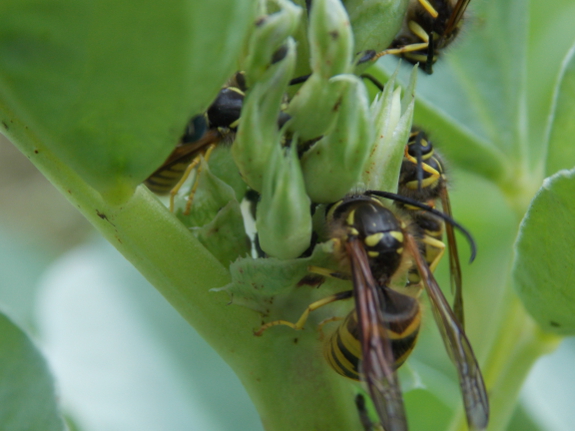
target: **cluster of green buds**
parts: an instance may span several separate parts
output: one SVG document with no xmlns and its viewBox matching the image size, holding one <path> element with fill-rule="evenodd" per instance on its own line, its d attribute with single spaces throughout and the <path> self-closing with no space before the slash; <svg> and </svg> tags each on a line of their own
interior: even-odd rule
<svg viewBox="0 0 575 431">
<path fill-rule="evenodd" d="M 278 11 L 259 19 L 249 41 L 243 66 L 249 86 L 244 104 L 236 138 L 231 151 L 242 178 L 254 190 L 262 195 L 257 209 L 256 226 L 261 248 L 269 256 L 285 259 L 296 258 L 309 247 L 312 228 L 310 203 L 329 203 L 337 201 L 353 190 L 367 187 L 391 191 L 396 187 L 403 150 L 411 126 L 415 77 L 401 100 L 399 88 L 395 88 L 395 76 L 388 84 L 383 94 L 370 105 L 366 88 L 361 79 L 353 73 L 355 52 L 349 16 L 339 0 L 315 0 L 309 15 L 308 36 L 305 42 L 295 42 L 296 30 L 303 14 L 299 7 L 286 0 L 274 1 Z M 298 61 L 297 50 L 300 45 L 309 46 L 309 75 L 291 99 L 288 95 L 293 88 L 290 84 Z M 289 114 L 287 123 L 278 125 L 279 113 Z"/>
</svg>

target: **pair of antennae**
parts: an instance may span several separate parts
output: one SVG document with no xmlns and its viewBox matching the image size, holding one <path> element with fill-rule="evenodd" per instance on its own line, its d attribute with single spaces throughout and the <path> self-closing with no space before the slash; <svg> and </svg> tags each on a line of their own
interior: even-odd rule
<svg viewBox="0 0 575 431">
<path fill-rule="evenodd" d="M 446 214 L 431 207 L 430 206 L 418 201 L 395 193 L 383 191 L 369 190 L 365 194 L 373 195 L 384 198 L 389 199 L 422 209 L 442 219 L 456 228 L 465 236 L 470 246 L 471 252 L 470 263 L 473 262 L 476 256 L 476 244 L 470 232 L 451 217 Z"/>
</svg>

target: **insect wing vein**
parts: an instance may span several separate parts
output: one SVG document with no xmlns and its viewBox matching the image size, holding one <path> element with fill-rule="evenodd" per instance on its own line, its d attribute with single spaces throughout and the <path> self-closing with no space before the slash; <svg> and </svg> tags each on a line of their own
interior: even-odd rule
<svg viewBox="0 0 575 431">
<path fill-rule="evenodd" d="M 482 430 L 487 427 L 489 412 L 489 404 L 483 379 L 476 359 L 469 341 L 448 304 L 435 279 L 420 253 L 415 240 L 412 236 L 408 234 L 407 245 L 413 255 L 421 277 L 423 280 L 432 306 L 433 314 L 443 339 L 446 348 L 457 369 L 459 377 L 467 419 L 471 429 Z"/>
<path fill-rule="evenodd" d="M 351 238 L 346 245 L 348 254 L 350 258 L 353 277 L 353 281 L 362 350 L 362 371 L 378 415 L 385 430 L 390 431 L 407 431 L 407 423 L 403 400 L 396 373 L 393 368 L 394 359 L 390 341 L 382 335 L 386 333 L 382 315 L 383 305 L 379 289 L 372 275 L 367 255 L 360 241 L 356 238 Z"/>
</svg>

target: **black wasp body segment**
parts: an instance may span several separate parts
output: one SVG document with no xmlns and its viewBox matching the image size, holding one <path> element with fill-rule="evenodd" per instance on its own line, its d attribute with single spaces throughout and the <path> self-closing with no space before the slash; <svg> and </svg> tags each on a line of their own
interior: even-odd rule
<svg viewBox="0 0 575 431">
<path fill-rule="evenodd" d="M 399 267 L 402 259 L 403 245 L 403 229 L 405 225 L 389 209 L 384 207 L 378 199 L 363 195 L 353 195 L 345 198 L 332 206 L 327 213 L 328 223 L 332 230 L 331 237 L 340 237 L 345 241 L 351 236 L 357 236 L 361 241 L 368 255 L 373 276 L 379 284 L 386 284 L 391 276 Z"/>
<path fill-rule="evenodd" d="M 369 191 L 363 194 L 349 196 L 328 208 L 326 218 L 335 251 L 340 256 L 340 267 L 350 269 L 353 290 L 340 292 L 310 304 L 296 323 L 282 320 L 273 321 L 263 325 L 255 334 L 259 335 L 272 326 L 285 325 L 302 330 L 310 313 L 327 304 L 354 297 L 355 306 L 324 344 L 324 355 L 330 367 L 343 376 L 365 382 L 382 426 L 386 431 L 407 431 L 407 421 L 399 382 L 395 371 L 408 357 L 416 343 L 421 321 L 421 313 L 418 299 L 391 289 L 388 284 L 395 274 L 415 265 L 429 297 L 434 317 L 442 335 L 445 346 L 458 371 L 469 426 L 480 431 L 487 426 L 489 407 L 484 383 L 470 343 L 443 295 L 421 251 L 420 240 L 412 230 L 408 217 L 387 207 L 379 198 L 388 198 L 429 212 L 460 229 L 471 240 L 469 233 L 449 217 L 418 201 L 396 194 L 378 191 Z M 311 266 L 310 271 L 326 276 L 342 277 L 341 273 Z"/>
<path fill-rule="evenodd" d="M 444 163 L 441 157 L 434 148 L 426 133 L 415 127 L 411 131 L 409 140 L 406 146 L 404 158 L 402 162 L 398 187 L 398 194 L 409 197 L 425 203 L 439 199 L 442 191 L 447 185 L 447 178 Z"/>
<path fill-rule="evenodd" d="M 214 147 L 220 143 L 231 143 L 238 125 L 244 98 L 244 92 L 240 87 L 245 85 L 242 72 L 237 72 L 227 86 L 221 89 L 216 98 L 205 113 L 193 117 L 187 124 L 179 143 L 162 165 L 151 175 L 144 182 L 151 191 L 159 195 L 170 193 L 171 197 L 169 209 L 173 210 L 174 206 L 173 198 L 189 174 L 198 165 L 202 154 L 207 161 Z M 186 206 L 185 213 L 189 212 L 197 184 L 196 180 Z"/>
<path fill-rule="evenodd" d="M 419 64 L 424 71 L 430 75 L 433 71 L 433 66 L 437 60 L 441 51 L 451 44 L 459 33 L 462 26 L 464 13 L 468 6 L 470 0 L 410 0 L 406 16 L 399 32 L 388 49 L 379 53 L 372 51 L 367 51 L 359 62 L 373 61 L 386 54 L 393 54 L 401 57 L 414 64 Z"/>
<path fill-rule="evenodd" d="M 398 184 L 398 193 L 434 208 L 439 200 L 445 214 L 451 217 L 452 213 L 448 190 L 448 180 L 443 159 L 435 149 L 427 134 L 421 129 L 413 127 L 405 151 Z M 445 251 L 445 245 L 443 241 L 444 232 L 446 234 L 449 254 L 450 278 L 454 295 L 454 302 L 453 309 L 460 324 L 464 326 L 464 319 L 461 266 L 459 260 L 456 240 L 452 223 L 445 224 L 442 219 L 428 212 L 416 207 L 398 202 L 397 205 L 409 213 L 415 227 L 422 239 L 419 243 L 421 252 L 431 270 L 434 271 Z M 423 288 L 419 271 L 413 265 L 408 274 L 408 288 L 418 293 Z"/>
</svg>

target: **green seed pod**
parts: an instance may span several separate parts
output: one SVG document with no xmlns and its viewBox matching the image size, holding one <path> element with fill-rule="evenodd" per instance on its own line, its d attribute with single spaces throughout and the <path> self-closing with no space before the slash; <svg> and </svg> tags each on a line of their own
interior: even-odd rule
<svg viewBox="0 0 575 431">
<path fill-rule="evenodd" d="M 292 36 L 298 25 L 302 12 L 302 8 L 286 0 L 274 0 L 279 7 L 279 11 L 259 19 L 250 37 L 248 47 L 248 54 L 244 60 L 241 68 L 245 71 L 247 81 L 249 86 L 258 81 L 269 67 L 270 63 L 274 55 L 281 47 L 285 42 L 288 37 Z"/>
<path fill-rule="evenodd" d="M 286 43 L 287 53 L 283 60 L 271 66 L 249 92 L 244 102 L 236 139 L 232 147 L 232 156 L 243 178 L 249 186 L 257 191 L 261 191 L 264 173 L 269 163 L 269 159 L 272 149 L 280 146 L 281 136 L 278 125 L 278 118 L 285 91 L 292 75 L 295 63 L 295 43 L 290 37 Z"/>
<path fill-rule="evenodd" d="M 280 151 L 273 151 L 264 178 L 261 200 L 257 209 L 257 220 L 256 224 L 261 248 L 269 255 L 283 259 L 297 258 L 309 247 L 312 228 L 312 220 L 310 208 L 310 201 L 307 195 L 296 148 L 292 146 L 285 158 Z"/>
<path fill-rule="evenodd" d="M 313 202 L 324 203 L 334 202 L 340 199 L 356 185 L 368 156 L 374 139 L 368 99 L 365 87 L 359 78 L 354 75 L 341 75 L 331 80 L 344 86 L 344 91 L 337 112 L 337 119 L 333 128 L 308 151 L 302 158 L 302 164 L 307 191 Z"/>
</svg>

